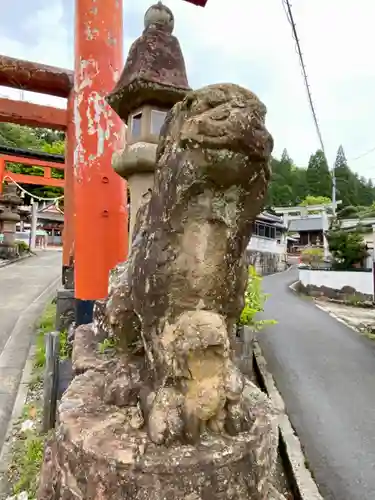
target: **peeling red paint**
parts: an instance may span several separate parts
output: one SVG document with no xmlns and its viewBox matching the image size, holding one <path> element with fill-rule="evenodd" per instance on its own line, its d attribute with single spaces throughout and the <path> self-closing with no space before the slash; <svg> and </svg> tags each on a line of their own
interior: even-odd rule
<svg viewBox="0 0 375 500">
<path fill-rule="evenodd" d="M 72 93 L 68 100 L 67 112 L 68 116 L 68 124 L 66 136 L 65 170 L 64 179 L 65 183 L 64 190 L 64 221 L 63 244 L 63 266 L 69 266 L 74 258 L 74 173 L 74 162 L 75 140 L 74 111 L 74 94 Z"/>
<path fill-rule="evenodd" d="M 74 116 L 75 130 L 74 173 L 75 205 L 75 275 L 76 297 L 85 300 L 101 299 L 107 295 L 109 270 L 126 258 L 127 242 L 126 201 L 126 184 L 113 170 L 111 164 L 113 154 L 122 146 L 119 142 L 123 134 L 123 123 L 106 103 L 105 97 L 113 88 L 123 64 L 122 43 L 122 4 L 115 0 L 76 0 L 76 51 Z"/>
</svg>

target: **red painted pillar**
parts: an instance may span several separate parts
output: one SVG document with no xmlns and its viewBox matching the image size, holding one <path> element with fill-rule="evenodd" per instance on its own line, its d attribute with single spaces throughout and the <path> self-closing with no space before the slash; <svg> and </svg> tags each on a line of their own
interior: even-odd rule
<svg viewBox="0 0 375 500">
<path fill-rule="evenodd" d="M 126 191 L 125 181 L 113 171 L 111 164 L 113 152 L 118 149 L 123 127 L 122 122 L 105 102 L 105 96 L 114 87 L 123 65 L 122 10 L 122 0 L 76 0 L 75 51 L 75 91 L 74 114 L 75 137 L 74 172 L 75 239 L 75 274 L 76 320 L 78 324 L 91 322 L 93 301 L 107 297 L 109 271 L 119 262 L 126 258 L 127 244 Z"/>
<path fill-rule="evenodd" d="M 74 94 L 72 93 L 68 99 L 68 124 L 66 132 L 66 144 L 64 181 L 64 222 L 63 245 L 63 284 L 66 284 L 67 274 L 72 266 L 73 265 L 74 257 L 73 253 L 74 251 L 74 162 L 75 140 L 74 111 Z"/>
<path fill-rule="evenodd" d="M 2 193 L 3 179 L 4 179 L 5 171 L 5 161 L 1 156 L 0 158 L 0 193 Z"/>
</svg>

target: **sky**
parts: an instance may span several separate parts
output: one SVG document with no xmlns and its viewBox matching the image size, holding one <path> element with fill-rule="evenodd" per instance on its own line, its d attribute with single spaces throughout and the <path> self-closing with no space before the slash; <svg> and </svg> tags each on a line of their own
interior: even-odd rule
<svg viewBox="0 0 375 500">
<path fill-rule="evenodd" d="M 274 154 L 279 157 L 285 147 L 297 166 L 306 166 L 311 153 L 320 147 L 308 102 L 290 25 L 285 14 L 282 0 L 208 0 L 205 10 L 181 0 L 163 0 L 173 10 L 175 17 L 175 35 L 179 38 L 185 58 L 190 86 L 194 88 L 217 82 L 232 82 L 247 87 L 258 95 L 268 108 L 267 125 L 275 140 Z M 373 52 L 375 45 L 375 0 L 292 0 L 292 7 L 312 93 L 329 163 L 332 165 L 339 145 L 343 145 L 350 167 L 367 178 L 375 178 L 375 68 Z M 73 69 L 74 61 L 74 0 L 13 0 L 3 4 L 0 20 L 0 51 L 5 55 Z M 126 55 L 131 43 L 142 33 L 144 13 L 153 0 L 124 0 L 124 50 Z M 65 100 L 25 92 L 24 99 L 49 105 L 65 106 Z M 0 95 L 18 98 L 20 93 L 0 86 Z M 371 154 L 363 154 L 372 149 Z"/>
</svg>

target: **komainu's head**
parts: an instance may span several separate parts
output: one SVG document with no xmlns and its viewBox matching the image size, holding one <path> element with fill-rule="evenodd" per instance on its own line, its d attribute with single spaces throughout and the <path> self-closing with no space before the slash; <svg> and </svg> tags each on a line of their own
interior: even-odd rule
<svg viewBox="0 0 375 500">
<path fill-rule="evenodd" d="M 178 159 L 179 166 L 192 164 L 201 166 L 201 172 L 196 174 L 224 187 L 233 184 L 248 187 L 255 178 L 264 178 L 264 183 L 268 184 L 270 173 L 269 162 L 273 147 L 273 140 L 265 125 L 266 106 L 250 91 L 235 84 L 216 84 L 191 92 L 169 112 L 161 132 L 157 156 L 157 165 L 164 165 L 174 158 Z"/>
</svg>

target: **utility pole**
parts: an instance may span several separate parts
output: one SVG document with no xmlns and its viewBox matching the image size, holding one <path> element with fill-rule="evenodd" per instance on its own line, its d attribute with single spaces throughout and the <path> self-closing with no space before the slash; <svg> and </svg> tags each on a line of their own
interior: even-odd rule
<svg viewBox="0 0 375 500">
<path fill-rule="evenodd" d="M 38 202 L 38 201 L 33 199 L 31 203 L 32 209 L 31 229 L 30 232 L 30 248 L 33 252 L 34 251 L 36 247 L 36 240 L 37 222 Z"/>
<path fill-rule="evenodd" d="M 337 215 L 336 214 L 336 179 L 335 170 L 335 166 L 334 164 L 332 171 L 332 208 L 333 216 Z"/>
</svg>

